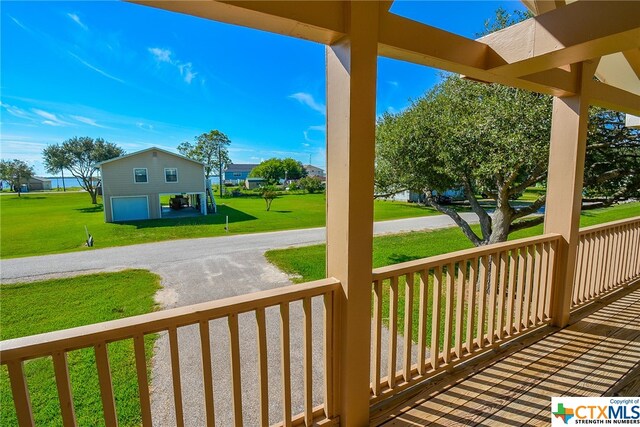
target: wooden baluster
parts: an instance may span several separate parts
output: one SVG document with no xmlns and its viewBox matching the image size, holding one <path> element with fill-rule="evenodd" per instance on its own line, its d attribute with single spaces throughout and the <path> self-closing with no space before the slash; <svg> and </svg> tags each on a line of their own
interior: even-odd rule
<svg viewBox="0 0 640 427">
<path fill-rule="evenodd" d="M 304 324 L 304 393 L 304 417 L 306 426 L 311 426 L 313 422 L 313 391 L 312 389 L 313 385 L 312 370 L 313 366 L 312 341 L 312 314 L 311 297 L 305 297 L 303 300 Z"/>
<path fill-rule="evenodd" d="M 392 276 L 389 292 L 390 293 L 389 302 L 389 330 L 388 353 L 388 385 L 392 390 L 395 386 L 396 378 L 396 365 L 397 343 L 398 293 L 398 276 Z"/>
<path fill-rule="evenodd" d="M 457 265 L 456 299 L 455 331 L 455 355 L 459 360 L 462 356 L 463 315 L 465 302 L 464 300 L 466 261 L 460 261 Z"/>
<path fill-rule="evenodd" d="M 426 366 L 425 351 L 427 343 L 426 332 L 427 325 L 428 297 L 428 272 L 424 270 L 419 272 L 420 282 L 419 320 L 418 343 L 418 352 L 417 361 L 418 371 L 420 375 L 424 375 L 426 372 Z"/>
<path fill-rule="evenodd" d="M 533 253 L 533 246 L 527 246 L 525 249 L 526 252 L 527 262 L 525 285 L 524 304 L 523 309 L 522 320 L 524 329 L 527 329 L 529 326 L 530 315 L 531 309 L 531 297 L 533 281 L 533 270 L 534 266 Z"/>
<path fill-rule="evenodd" d="M 405 309 L 404 318 L 404 356 L 403 377 L 405 382 L 409 382 L 411 378 L 412 354 L 412 342 L 413 312 L 413 286 L 414 288 L 413 274 L 405 274 L 405 304 L 404 311 Z"/>
<path fill-rule="evenodd" d="M 467 282 L 468 293 L 467 308 L 466 343 L 466 350 L 470 355 L 474 349 L 473 338 L 474 324 L 476 309 L 476 292 L 477 294 L 476 280 L 478 265 L 478 258 L 471 258 L 469 269 L 469 274 Z"/>
<path fill-rule="evenodd" d="M 103 408 L 105 423 L 109 427 L 118 425 L 113 390 L 109 360 L 107 350 L 107 344 L 103 342 L 95 345 L 94 347 L 101 397 Z"/>
<path fill-rule="evenodd" d="M 373 284 L 373 337 L 372 341 L 373 347 L 373 358 L 371 366 L 372 389 L 375 396 L 379 396 L 381 391 L 380 376 L 381 378 L 381 343 L 382 321 L 382 281 L 376 280 Z"/>
<path fill-rule="evenodd" d="M 547 273 L 547 288 L 545 298 L 545 318 L 551 318 L 551 300 L 554 287 L 554 279 L 557 248 L 558 241 L 557 240 L 550 243 L 549 248 L 549 256 L 548 254 L 549 264 Z"/>
<path fill-rule="evenodd" d="M 517 261 L 518 263 L 517 253 L 517 249 L 511 249 L 509 257 L 509 276 L 507 308 L 506 321 L 506 332 L 510 337 L 513 333 L 514 301 L 517 296 L 516 289 L 516 280 L 518 268 Z"/>
<path fill-rule="evenodd" d="M 531 305 L 530 321 L 533 326 L 538 324 L 537 312 L 538 314 L 538 303 L 540 291 L 541 281 L 541 272 L 542 250 L 542 244 L 537 244 L 532 248 L 535 252 L 533 283 L 532 282 L 533 291 Z"/>
<path fill-rule="evenodd" d="M 7 363 L 8 371 L 16 414 L 19 427 L 34 427 L 34 422 L 30 398 L 25 376 L 22 362 L 18 361 L 12 361 Z"/>
<path fill-rule="evenodd" d="M 431 340 L 430 355 L 431 365 L 433 369 L 437 369 L 439 366 L 439 352 L 440 354 L 439 346 L 440 324 L 440 300 L 442 284 L 442 275 L 440 266 L 435 266 L 433 274 L 433 283 L 432 320 Z"/>
<path fill-rule="evenodd" d="M 544 312 L 546 298 L 546 294 L 548 291 L 548 281 L 547 283 L 549 264 L 549 242 L 545 242 L 542 247 L 541 269 L 540 276 L 540 290 L 538 302 L 538 311 L 537 316 L 541 322 L 546 320 Z"/>
<path fill-rule="evenodd" d="M 522 247 L 518 249 L 518 267 L 517 284 L 516 297 L 515 320 L 515 328 L 517 333 L 521 332 L 522 328 L 523 304 L 524 294 L 524 290 L 526 267 L 526 247 Z"/>
<path fill-rule="evenodd" d="M 258 369 L 259 375 L 260 418 L 260 422 L 263 427 L 269 426 L 269 403 L 268 380 L 268 363 L 267 354 L 268 350 L 267 346 L 265 309 L 261 307 L 255 310 L 256 319 L 257 337 Z"/>
<path fill-rule="evenodd" d="M 591 252 L 589 258 L 589 264 L 588 268 L 589 270 L 586 283 L 589 299 L 593 299 L 596 296 L 594 284 L 596 265 L 597 254 L 599 249 L 598 233 L 596 232 L 594 233 L 590 233 L 591 247 Z"/>
<path fill-rule="evenodd" d="M 324 409 L 326 418 L 331 419 L 334 415 L 335 411 L 334 406 L 335 386 L 334 375 L 337 375 L 334 369 L 334 357 L 337 357 L 338 351 L 336 347 L 337 340 L 335 340 L 334 331 L 337 325 L 333 323 L 337 320 L 334 315 L 336 308 L 335 303 L 336 299 L 335 292 L 330 292 L 323 295 L 323 312 L 324 360 Z"/>
<path fill-rule="evenodd" d="M 443 358 L 445 365 L 451 362 L 451 346 L 453 315 L 454 291 L 454 265 L 451 263 L 446 266 L 446 294 L 445 317 L 443 343 Z"/>
<path fill-rule="evenodd" d="M 500 255 L 500 272 L 498 301 L 497 322 L 497 327 L 498 339 L 503 340 L 505 335 L 504 318 L 504 312 L 506 293 L 507 279 L 507 275 L 508 255 L 506 251 L 502 251 Z"/>
<path fill-rule="evenodd" d="M 487 256 L 482 256 L 480 263 L 478 286 L 478 306 L 477 329 L 476 341 L 478 348 L 483 348 L 485 345 L 485 338 L 484 334 L 486 317 L 486 307 L 485 309 L 486 302 L 488 258 Z"/>
<path fill-rule="evenodd" d="M 495 341 L 496 303 L 499 267 L 499 253 L 494 253 L 489 256 L 490 260 L 491 271 L 490 273 L 488 310 L 487 317 L 488 318 L 487 333 L 488 342 L 491 346 Z"/>
<path fill-rule="evenodd" d="M 63 351 L 57 352 L 52 355 L 55 376 L 63 424 L 66 427 L 70 426 L 75 427 L 76 423 L 72 393 L 70 382 L 66 352 Z"/>
<path fill-rule="evenodd" d="M 141 408 L 142 424 L 145 427 L 152 427 L 152 419 L 150 401 L 149 383 L 148 379 L 145 347 L 144 342 L 144 335 L 140 334 L 134 336 L 134 349 L 139 395 Z"/>
<path fill-rule="evenodd" d="M 209 320 L 203 320 L 199 322 L 199 328 L 201 348 L 203 375 L 203 383 L 204 401 L 207 427 L 211 427 L 215 426 L 214 404 L 214 394 L 212 376 L 212 365 L 211 352 L 210 335 Z"/>
<path fill-rule="evenodd" d="M 290 338 L 289 315 L 289 303 L 282 303 L 280 307 L 281 333 L 281 346 L 282 356 L 281 360 L 282 382 L 282 393 L 283 415 L 283 425 L 288 427 L 291 426 L 292 419 L 291 410 L 291 389 L 290 366 Z"/>
<path fill-rule="evenodd" d="M 576 261 L 575 268 L 574 281 L 572 289 L 572 300 L 574 305 L 579 305 L 582 301 L 582 279 L 583 263 L 585 243 L 585 239 L 584 235 L 580 235 L 576 254 Z"/>
<path fill-rule="evenodd" d="M 176 425 L 180 427 L 184 426 L 183 405 L 182 399 L 180 370 L 179 357 L 179 349 L 177 333 L 177 329 L 175 327 L 168 330 L 169 334 L 171 361 L 173 384 L 174 403 L 176 419 Z"/>
</svg>

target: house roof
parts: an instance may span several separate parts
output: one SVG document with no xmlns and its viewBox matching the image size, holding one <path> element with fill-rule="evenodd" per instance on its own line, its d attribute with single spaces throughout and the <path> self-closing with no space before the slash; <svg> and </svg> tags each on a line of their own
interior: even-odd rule
<svg viewBox="0 0 640 427">
<path fill-rule="evenodd" d="M 304 168 L 308 170 L 312 170 L 323 171 L 325 170 L 319 167 L 315 166 L 308 164 L 310 165 L 304 165 Z"/>
<path fill-rule="evenodd" d="M 43 177 L 39 177 L 33 176 L 29 179 L 31 180 L 35 180 L 43 182 L 49 182 L 52 180 Z"/>
<path fill-rule="evenodd" d="M 203 167 L 203 163 L 189 158 L 176 153 L 171 152 L 166 150 L 155 147 L 150 147 L 150 148 L 123 155 L 118 157 L 101 162 L 98 163 L 94 166 L 100 166 L 104 164 L 113 162 L 121 160 L 125 158 L 131 157 L 145 153 L 151 151 L 157 151 L 173 156 L 187 160 L 197 164 Z"/>
<path fill-rule="evenodd" d="M 257 164 L 229 164 L 225 170 L 225 172 L 249 172 L 253 169 L 259 165 Z"/>
</svg>

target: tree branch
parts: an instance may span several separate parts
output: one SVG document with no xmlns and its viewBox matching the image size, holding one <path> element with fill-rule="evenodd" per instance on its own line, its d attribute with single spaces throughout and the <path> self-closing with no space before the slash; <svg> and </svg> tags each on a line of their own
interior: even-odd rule
<svg viewBox="0 0 640 427">
<path fill-rule="evenodd" d="M 526 207 L 514 210 L 515 213 L 511 216 L 513 220 L 535 213 L 545 204 L 546 200 L 546 195 L 542 195 L 535 201 L 530 205 Z"/>
<path fill-rule="evenodd" d="M 470 182 L 468 178 L 464 176 L 463 183 L 465 195 L 469 201 L 471 206 L 472 210 L 478 215 L 483 236 L 483 241 L 488 241 L 492 231 L 492 222 L 491 218 L 485 210 L 479 203 L 476 197 Z"/>
<path fill-rule="evenodd" d="M 540 224 L 544 222 L 544 216 L 540 216 L 533 218 L 516 222 L 511 224 L 509 228 L 509 234 L 516 231 L 534 226 Z"/>
<path fill-rule="evenodd" d="M 470 226 L 456 211 L 451 208 L 438 204 L 435 200 L 432 195 L 432 191 L 427 188 L 424 192 L 426 198 L 426 202 L 432 207 L 442 213 L 447 215 L 459 226 L 466 237 L 476 246 L 480 246 L 486 243 L 486 242 L 480 239 L 473 231 Z"/>
</svg>

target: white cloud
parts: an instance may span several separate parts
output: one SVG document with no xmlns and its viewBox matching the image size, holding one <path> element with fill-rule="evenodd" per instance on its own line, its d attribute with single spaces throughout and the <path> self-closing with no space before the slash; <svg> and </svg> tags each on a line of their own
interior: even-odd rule
<svg viewBox="0 0 640 427">
<path fill-rule="evenodd" d="M 319 125 L 309 126 L 307 130 L 316 131 L 326 132 L 326 125 L 322 124 L 324 125 Z"/>
<path fill-rule="evenodd" d="M 71 124 L 64 121 L 54 114 L 40 109 L 33 108 L 32 111 L 37 115 L 45 119 L 42 123 L 47 125 L 54 126 L 67 126 Z"/>
<path fill-rule="evenodd" d="M 303 92 L 299 92 L 288 96 L 288 97 L 296 100 L 302 104 L 307 106 L 312 109 L 322 114 L 326 114 L 326 108 L 324 104 L 319 103 L 315 100 L 311 94 Z"/>
<path fill-rule="evenodd" d="M 13 16 L 9 16 L 12 21 L 21 28 L 26 31 L 30 32 L 32 31 L 28 28 L 20 21 L 14 17 Z"/>
<path fill-rule="evenodd" d="M 399 83 L 396 81 L 387 81 L 388 84 L 392 86 L 397 87 L 399 86 Z"/>
<path fill-rule="evenodd" d="M 189 85 L 194 80 L 198 73 L 193 70 L 193 64 L 190 62 L 183 62 L 173 58 L 173 52 L 168 49 L 155 47 L 147 49 L 158 63 L 166 63 L 176 67 L 184 81 Z M 204 80 L 202 80 L 200 84 L 204 84 Z"/>
<path fill-rule="evenodd" d="M 1 106 L 10 114 L 16 117 L 28 119 L 32 119 L 32 116 L 26 111 L 18 107 L 4 103 L 0 102 L 0 106 Z"/>
<path fill-rule="evenodd" d="M 306 143 L 302 143 L 302 146 L 306 147 L 310 147 L 310 144 Z"/>
<path fill-rule="evenodd" d="M 88 118 L 81 116 L 71 115 L 71 118 L 82 123 L 101 128 L 105 128 L 105 126 L 103 126 L 97 123 L 94 119 Z"/>
<path fill-rule="evenodd" d="M 147 124 L 143 122 L 137 122 L 136 125 L 137 128 L 142 129 L 140 130 L 152 131 L 154 130 L 154 126 L 150 124 Z"/>
<path fill-rule="evenodd" d="M 108 78 L 121 83 L 126 83 L 125 81 L 110 74 L 89 63 L 70 51 L 66 52 L 74 58 L 87 67 L 91 69 Z"/>
<path fill-rule="evenodd" d="M 148 51 L 153 55 L 156 60 L 160 62 L 173 63 L 171 59 L 172 52 L 171 51 L 167 49 L 155 48 L 148 48 Z"/>
<path fill-rule="evenodd" d="M 78 15 L 74 13 L 67 13 L 67 16 L 84 30 L 87 31 L 88 29 L 87 25 L 83 23 Z"/>
</svg>

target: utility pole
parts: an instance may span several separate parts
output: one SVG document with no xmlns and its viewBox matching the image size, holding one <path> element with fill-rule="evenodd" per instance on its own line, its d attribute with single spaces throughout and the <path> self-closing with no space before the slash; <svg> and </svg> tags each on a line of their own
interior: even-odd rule
<svg viewBox="0 0 640 427">
<path fill-rule="evenodd" d="M 218 148 L 218 156 L 219 172 L 219 176 L 220 194 L 221 199 L 223 195 L 223 182 L 222 173 L 223 175 L 222 166 L 221 149 L 221 145 L 219 145 Z"/>
</svg>

